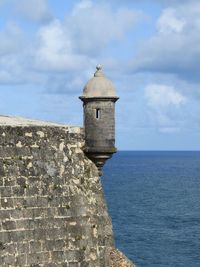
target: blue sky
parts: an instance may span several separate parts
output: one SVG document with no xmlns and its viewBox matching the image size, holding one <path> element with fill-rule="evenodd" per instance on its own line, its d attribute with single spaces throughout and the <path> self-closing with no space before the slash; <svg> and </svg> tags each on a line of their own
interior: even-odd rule
<svg viewBox="0 0 200 267">
<path fill-rule="evenodd" d="M 90 0 L 74 1 L 58 0 L 0 0 L 0 115 L 12 115 L 59 122 L 75 125 L 82 125 L 82 104 L 78 98 L 85 84 L 93 75 L 97 63 L 102 63 L 106 77 L 111 78 L 121 99 L 117 102 L 116 121 L 116 137 L 117 147 L 122 150 L 200 150 L 200 58 L 200 3 L 196 0 L 171 1 L 159 0 L 126 0 L 122 1 Z"/>
</svg>

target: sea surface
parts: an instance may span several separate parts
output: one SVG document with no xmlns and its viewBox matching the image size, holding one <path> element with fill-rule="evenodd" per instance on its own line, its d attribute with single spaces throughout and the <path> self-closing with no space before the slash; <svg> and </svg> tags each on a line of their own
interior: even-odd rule
<svg viewBox="0 0 200 267">
<path fill-rule="evenodd" d="M 110 215 L 112 219 L 116 243 L 116 246 L 122 251 L 139 267 L 200 267 L 200 152 L 118 152 L 114 157 L 105 164 L 102 181 Z"/>
</svg>

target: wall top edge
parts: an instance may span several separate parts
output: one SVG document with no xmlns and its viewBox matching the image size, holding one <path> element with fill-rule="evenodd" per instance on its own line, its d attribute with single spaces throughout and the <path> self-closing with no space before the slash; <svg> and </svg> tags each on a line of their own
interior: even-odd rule
<svg viewBox="0 0 200 267">
<path fill-rule="evenodd" d="M 68 125 L 51 122 L 45 121 L 35 120 L 27 118 L 11 116 L 8 116 L 0 115 L 0 127 L 6 126 L 15 127 L 29 127 L 31 126 L 36 127 L 40 126 L 41 127 L 58 127 L 67 129 L 72 131 L 73 132 L 80 132 L 82 131 L 81 127 L 77 126 Z"/>
</svg>

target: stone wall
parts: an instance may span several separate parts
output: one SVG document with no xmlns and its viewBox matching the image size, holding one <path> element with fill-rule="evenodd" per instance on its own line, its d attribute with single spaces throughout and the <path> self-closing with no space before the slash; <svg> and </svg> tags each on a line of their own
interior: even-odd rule
<svg viewBox="0 0 200 267">
<path fill-rule="evenodd" d="M 112 225 L 107 210 L 100 181 L 96 167 L 84 154 L 81 148 L 83 144 L 83 135 L 80 128 L 76 127 L 61 126 L 17 119 L 13 120 L 0 117 L 0 245 L 0 266 L 47 267 L 59 266 L 76 267 L 96 267 L 117 266 L 111 265 L 109 248 L 113 247 Z"/>
</svg>

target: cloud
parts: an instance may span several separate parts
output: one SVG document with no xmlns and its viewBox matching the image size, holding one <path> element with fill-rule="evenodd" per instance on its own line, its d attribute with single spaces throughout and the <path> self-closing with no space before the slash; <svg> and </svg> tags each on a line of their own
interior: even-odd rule
<svg viewBox="0 0 200 267">
<path fill-rule="evenodd" d="M 63 23 L 57 19 L 53 21 L 49 24 L 41 27 L 37 35 L 38 40 L 37 43 L 38 44 L 36 57 L 37 61 L 37 66 L 43 67 L 49 70 L 53 69 L 58 71 L 75 70 L 78 66 L 85 67 L 85 62 L 90 65 L 92 60 L 100 55 L 103 49 L 104 49 L 113 41 L 118 41 L 122 40 L 129 29 L 134 26 L 138 19 L 138 15 L 136 12 L 121 8 L 114 11 L 107 5 L 100 6 L 95 4 L 90 1 L 81 1 L 76 5 L 72 11 L 72 13 L 67 16 L 65 22 Z"/>
<path fill-rule="evenodd" d="M 133 10 L 129 10 L 125 8 L 118 8 L 114 10 L 107 4 L 101 6 L 91 1 L 82 1 L 75 5 L 70 14 L 67 14 L 66 18 L 63 23 L 60 20 L 56 19 L 45 25 L 40 28 L 36 36 L 36 43 L 34 59 L 34 68 L 38 71 L 49 73 L 49 80 L 57 81 L 57 84 L 47 81 L 47 85 L 50 92 L 58 92 L 62 93 L 67 92 L 71 92 L 71 86 L 75 90 L 82 81 L 82 87 L 88 78 L 88 73 L 91 73 L 101 57 L 102 52 L 110 46 L 114 41 L 115 43 L 123 41 L 128 31 L 131 31 L 140 18 L 140 14 Z M 109 66 L 112 58 L 112 53 L 110 59 L 107 57 L 103 59 Z"/>
<path fill-rule="evenodd" d="M 21 48 L 23 44 L 24 39 L 23 38 L 23 33 L 19 27 L 14 23 L 8 23 L 4 29 L 4 30 L 0 32 L 0 56 L 17 53 L 17 52 L 21 51 Z"/>
<path fill-rule="evenodd" d="M 157 24 L 158 32 L 162 34 L 174 33 L 178 33 L 182 32 L 183 28 L 184 28 L 185 24 L 186 23 L 184 19 L 180 17 L 180 19 L 176 14 L 176 10 L 172 8 L 166 8 L 163 13 L 159 19 L 158 20 Z"/>
<path fill-rule="evenodd" d="M 128 4 L 132 4 L 140 2 L 138 3 L 141 4 L 150 4 L 152 6 L 153 4 L 165 6 L 163 7 L 169 7 L 178 5 L 188 3 L 188 4 L 192 4 L 198 2 L 198 0 L 166 0 L 151 0 L 153 1 L 145 0 L 139 0 L 141 1 L 135 0 L 122 0 L 124 1 L 118 0 L 111 0 L 108 2 L 113 2 L 115 4 L 123 4 L 121 5 Z M 100 2 L 107 2 L 107 0 L 99 0 L 97 1 Z M 93 0 L 96 2 L 97 0 Z"/>
<path fill-rule="evenodd" d="M 180 0 L 156 0 L 156 1 L 164 4 L 168 6 L 172 6 L 177 4 L 180 5 Z M 191 4 L 199 1 L 197 0 L 181 0 L 181 4 L 182 4 L 186 3 Z"/>
<path fill-rule="evenodd" d="M 187 102 L 187 98 L 179 92 L 172 87 L 166 85 L 156 84 L 150 84 L 145 89 L 145 97 L 148 109 L 147 110 L 149 118 L 152 124 L 159 129 L 160 132 L 171 133 L 179 130 L 181 126 L 183 118 L 182 116 L 181 109 Z"/>
<path fill-rule="evenodd" d="M 67 93 L 72 91 L 71 86 L 75 91 L 81 82 L 85 83 L 97 63 L 102 54 L 113 42 L 117 43 L 123 41 L 126 36 L 127 32 L 131 31 L 140 18 L 140 14 L 134 10 L 130 10 L 126 8 L 119 7 L 112 9 L 110 5 L 105 3 L 101 5 L 92 1 L 79 1 L 75 3 L 72 9 L 67 13 L 64 21 L 51 17 L 47 0 L 15 0 L 12 6 L 10 0 L 6 1 L 10 6 L 12 12 L 16 11 L 19 16 L 24 16 L 29 19 L 38 22 L 45 22 L 45 24 L 38 23 L 37 28 L 29 33 L 23 24 L 19 23 L 20 27 L 15 23 L 4 29 L 0 34 L 0 55 L 1 53 L 0 64 L 1 68 L 0 75 L 0 84 L 14 84 L 25 83 L 46 85 L 47 90 L 52 93 L 53 92 Z M 112 62 L 112 53 L 109 58 L 105 56 L 104 62 Z"/>
<path fill-rule="evenodd" d="M 172 8 L 165 8 L 157 21 L 157 29 L 156 34 L 144 42 L 141 46 L 137 55 L 132 65 L 132 70 L 135 72 L 151 72 L 176 74 L 180 78 L 189 81 L 200 82 L 200 78 L 199 74 L 200 68 L 200 50 L 199 46 L 200 40 L 200 3 L 195 2 L 194 4 L 188 3 L 182 4 Z"/>
<path fill-rule="evenodd" d="M 75 6 L 73 10 L 71 15 L 67 17 L 66 22 L 66 27 L 70 29 L 72 39 L 74 43 L 75 49 L 81 53 L 85 53 L 93 56 L 99 53 L 112 41 L 122 41 L 126 35 L 127 31 L 133 29 L 133 28 L 141 17 L 141 13 L 122 7 L 114 9 L 108 4 L 102 4 L 100 5 L 91 1 L 82 1 Z"/>
<path fill-rule="evenodd" d="M 172 105 L 178 108 L 186 102 L 186 97 L 181 94 L 182 93 L 177 92 L 174 88 L 169 86 L 163 85 L 151 84 L 153 85 L 148 85 L 145 89 L 145 96 L 147 100 L 149 106 L 154 107 L 167 107 L 171 105 Z"/>
<path fill-rule="evenodd" d="M 41 83 L 41 74 L 34 70 L 33 69 L 33 56 L 35 48 L 33 44 L 29 38 L 30 38 L 16 23 L 12 22 L 8 22 L 4 29 L 0 33 L 0 85 L 12 85 L 12 86 L 25 83 L 28 84 L 34 83 L 36 84 Z"/>
<path fill-rule="evenodd" d="M 8 23 L 4 29 L 4 30 L 0 32 L 0 83 L 3 84 L 18 84 L 23 78 L 22 61 L 23 63 L 24 57 L 25 47 L 24 47 L 26 42 L 22 30 L 14 23 Z"/>
<path fill-rule="evenodd" d="M 28 19 L 38 22 L 47 22 L 52 19 L 52 15 L 50 12 L 48 5 L 48 0 L 19 0 L 15 0 L 14 2 L 16 13 L 21 16 L 23 16 Z"/>
<path fill-rule="evenodd" d="M 84 65 L 84 62 L 88 62 L 89 60 L 86 55 L 76 53 L 73 49 L 73 44 L 68 32 L 63 25 L 59 20 L 55 20 L 49 24 L 45 26 L 41 27 L 37 35 L 37 45 L 35 51 L 35 68 L 38 70 L 43 70 L 51 72 L 51 71 L 62 72 L 78 70 L 76 69 Z"/>
</svg>

